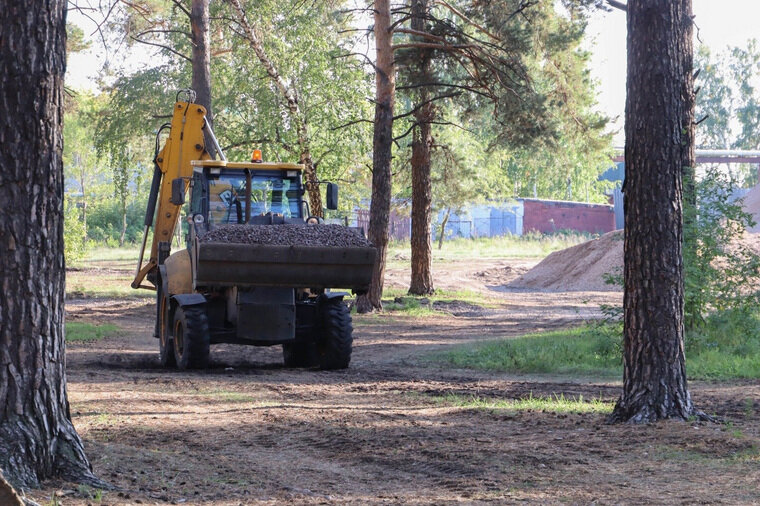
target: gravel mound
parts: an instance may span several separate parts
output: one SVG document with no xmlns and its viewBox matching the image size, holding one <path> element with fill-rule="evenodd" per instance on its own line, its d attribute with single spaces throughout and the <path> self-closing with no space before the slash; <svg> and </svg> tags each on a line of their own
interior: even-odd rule
<svg viewBox="0 0 760 506">
<path fill-rule="evenodd" d="M 604 283 L 605 274 L 621 275 L 623 266 L 623 230 L 606 233 L 599 238 L 551 254 L 532 269 L 507 285 L 508 288 L 537 289 L 551 291 L 620 291 L 622 287 Z"/>
<path fill-rule="evenodd" d="M 224 225 L 216 227 L 199 238 L 200 242 L 215 242 L 296 246 L 294 245 L 309 246 L 356 247 L 372 247 L 371 243 L 358 233 L 342 225 L 304 225 L 280 224 L 278 225 Z"/>
</svg>

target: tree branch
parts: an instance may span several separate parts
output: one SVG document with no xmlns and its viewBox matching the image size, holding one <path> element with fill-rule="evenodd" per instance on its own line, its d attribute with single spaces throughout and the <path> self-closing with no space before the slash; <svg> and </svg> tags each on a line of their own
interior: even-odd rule
<svg viewBox="0 0 760 506">
<path fill-rule="evenodd" d="M 607 2 L 610 6 L 621 10 L 627 12 L 627 6 L 625 3 L 615 0 L 606 0 Z"/>
<path fill-rule="evenodd" d="M 191 14 L 189 10 L 182 4 L 180 0 L 172 0 L 173 3 L 181 10 L 186 14 L 188 18 L 191 18 Z"/>
<path fill-rule="evenodd" d="M 409 111 L 400 115 L 394 116 L 393 121 L 412 115 L 424 106 L 435 101 L 447 98 L 452 98 L 461 95 L 461 92 L 454 92 L 446 94 L 439 95 L 423 102 L 419 104 L 415 107 Z"/>
<path fill-rule="evenodd" d="M 129 37 L 137 42 L 158 47 L 165 49 L 178 56 L 188 61 L 188 62 L 192 62 L 192 59 L 181 53 L 167 46 L 157 43 L 142 40 L 134 36 Z"/>
</svg>

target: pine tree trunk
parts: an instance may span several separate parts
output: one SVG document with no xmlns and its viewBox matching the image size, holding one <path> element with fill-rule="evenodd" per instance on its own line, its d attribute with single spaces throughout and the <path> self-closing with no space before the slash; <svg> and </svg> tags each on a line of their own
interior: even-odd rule
<svg viewBox="0 0 760 506">
<path fill-rule="evenodd" d="M 684 203 L 696 210 L 695 168 L 696 164 L 695 145 L 695 111 L 696 95 L 694 91 L 693 62 L 693 21 L 692 0 L 683 0 L 684 16 L 681 28 L 681 42 L 684 70 L 681 93 L 684 103 L 682 124 L 684 137 L 682 141 L 682 164 L 684 191 Z"/>
<path fill-rule="evenodd" d="M 429 90 L 423 85 L 418 95 L 418 110 L 414 115 L 417 126 L 414 131 L 411 162 L 412 178 L 412 220 L 411 243 L 411 279 L 409 294 L 418 295 L 427 295 L 433 293 L 431 227 L 432 205 L 431 158 L 432 142 L 431 123 L 434 119 L 435 111 L 432 103 L 426 103 L 431 99 Z M 426 21 L 428 10 L 428 0 L 413 0 L 411 7 L 411 28 L 418 32 L 427 32 Z M 425 83 L 432 82 L 431 67 L 431 55 L 429 49 L 418 49 L 419 78 Z"/>
<path fill-rule="evenodd" d="M 0 160 L 0 201 L 2 205 L 0 224 L 0 288 L 0 363 L 0 471 L 12 485 L 22 488 L 36 487 L 42 479 L 56 475 L 71 480 L 100 484 L 92 474 L 82 443 L 71 422 L 66 390 L 63 319 L 64 315 L 63 181 L 62 152 L 63 77 L 65 69 L 65 0 L 6 2 L 0 13 L 0 57 L 4 71 L 0 76 Z"/>
<path fill-rule="evenodd" d="M 394 109 L 395 101 L 395 68 L 392 44 L 390 5 L 389 0 L 375 0 L 374 6 L 375 36 L 377 57 L 376 62 L 376 98 L 374 122 L 372 191 L 368 238 L 378 250 L 372 280 L 368 293 L 357 298 L 357 310 L 362 313 L 382 308 L 381 298 L 383 290 L 384 276 L 389 236 L 389 224 L 391 197 L 391 171 Z"/>
<path fill-rule="evenodd" d="M 418 295 L 427 295 L 433 293 L 431 228 L 432 208 L 431 155 L 432 135 L 429 119 L 432 113 L 432 104 L 427 104 L 420 109 L 416 115 L 419 126 L 415 129 L 412 147 L 411 167 L 412 171 L 412 219 L 411 242 L 411 279 L 409 294 Z M 424 92 L 420 94 L 423 100 L 427 100 L 428 94 Z"/>
<path fill-rule="evenodd" d="M 609 420 L 613 422 L 643 423 L 665 418 L 685 419 L 695 413 L 687 387 L 683 339 L 684 333 L 683 311 L 684 295 L 682 249 L 682 167 L 685 150 L 692 150 L 693 137 L 684 132 L 692 127 L 682 123 L 690 115 L 683 109 L 694 105 L 683 98 L 684 83 L 690 74 L 690 45 L 684 44 L 683 30 L 688 19 L 690 1 L 633 0 L 628 3 L 628 71 L 625 131 L 626 135 L 625 155 L 626 163 L 625 207 L 624 376 L 623 392 Z"/>
<path fill-rule="evenodd" d="M 207 112 L 206 118 L 213 127 L 213 114 L 211 102 L 210 48 L 209 25 L 209 0 L 192 0 L 190 15 L 192 42 L 192 87 L 196 94 L 196 102 L 206 108 Z M 205 143 L 206 149 L 212 157 L 216 158 L 216 151 L 208 133 L 206 133 Z"/>
</svg>

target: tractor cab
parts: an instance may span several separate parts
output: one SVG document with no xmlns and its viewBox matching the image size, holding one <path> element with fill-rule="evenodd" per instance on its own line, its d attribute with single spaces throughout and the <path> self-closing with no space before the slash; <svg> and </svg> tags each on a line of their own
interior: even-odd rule
<svg viewBox="0 0 760 506">
<path fill-rule="evenodd" d="M 208 231 L 219 225 L 234 224 L 302 224 L 309 213 L 303 197 L 305 191 L 301 178 L 303 165 L 290 163 L 238 162 L 202 160 L 193 161 L 193 176 L 190 186 L 190 214 L 197 231 Z"/>
</svg>

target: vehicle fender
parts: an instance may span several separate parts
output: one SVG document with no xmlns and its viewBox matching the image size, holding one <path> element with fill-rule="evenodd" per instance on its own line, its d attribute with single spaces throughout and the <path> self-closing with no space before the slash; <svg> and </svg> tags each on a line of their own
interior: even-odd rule
<svg viewBox="0 0 760 506">
<path fill-rule="evenodd" d="M 168 284 L 165 288 L 169 294 L 187 294 L 193 292 L 192 281 L 191 261 L 189 251 L 183 248 L 183 249 L 174 253 L 167 258 L 164 263 L 166 274 L 162 273 L 162 278 L 167 280 Z"/>
<path fill-rule="evenodd" d="M 345 297 L 349 295 L 347 292 L 327 292 L 323 294 L 322 293 L 323 300 L 341 300 Z"/>
<path fill-rule="evenodd" d="M 187 294 L 178 294 L 172 296 L 172 300 L 176 302 L 178 306 L 183 307 L 202 305 L 206 303 L 206 299 L 202 294 L 194 293 Z"/>
</svg>

